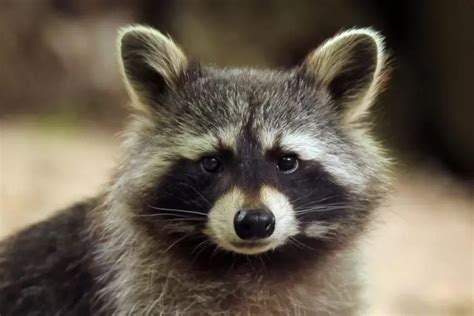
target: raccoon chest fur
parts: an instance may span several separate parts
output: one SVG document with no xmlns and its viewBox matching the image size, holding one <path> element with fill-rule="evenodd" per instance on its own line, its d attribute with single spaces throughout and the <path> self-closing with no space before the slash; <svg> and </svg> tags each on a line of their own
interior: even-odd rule
<svg viewBox="0 0 474 316">
<path fill-rule="evenodd" d="M 182 257 L 181 251 L 171 251 L 167 243 L 149 253 L 142 243 L 133 247 L 138 252 L 128 251 L 119 254 L 116 260 L 112 259 L 98 258 L 98 262 L 113 262 L 113 265 L 102 267 L 109 272 L 102 290 L 109 297 L 117 297 L 113 307 L 118 315 L 133 313 L 140 315 L 154 314 L 158 311 L 164 315 L 353 315 L 359 307 L 358 293 L 359 283 L 355 271 L 357 264 L 352 251 L 331 255 L 321 260 L 313 258 L 312 262 L 305 263 L 300 262 L 295 266 L 286 262 L 276 263 L 276 269 L 271 261 L 276 258 L 234 257 L 220 257 L 216 253 L 212 259 L 203 255 L 203 261 L 194 258 L 190 261 Z M 106 247 L 111 247 L 110 242 Z"/>
</svg>

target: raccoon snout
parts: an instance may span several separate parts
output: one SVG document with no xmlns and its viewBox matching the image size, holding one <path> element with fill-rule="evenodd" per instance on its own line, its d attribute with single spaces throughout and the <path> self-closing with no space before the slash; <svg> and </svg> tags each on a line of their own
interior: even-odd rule
<svg viewBox="0 0 474 316">
<path fill-rule="evenodd" d="M 266 238 L 272 235 L 274 231 L 275 227 L 275 218 L 274 214 L 270 211 L 265 209 L 251 209 L 249 210 L 239 210 L 236 214 L 234 218 L 234 228 L 236 233 L 241 239 L 246 240 L 256 240 Z"/>
</svg>

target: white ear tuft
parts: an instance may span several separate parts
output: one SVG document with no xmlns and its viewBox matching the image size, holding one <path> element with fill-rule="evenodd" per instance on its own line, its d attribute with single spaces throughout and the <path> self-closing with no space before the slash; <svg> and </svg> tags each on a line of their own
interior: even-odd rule
<svg viewBox="0 0 474 316">
<path fill-rule="evenodd" d="M 130 94 L 137 106 L 144 107 L 152 107 L 157 98 L 168 89 L 174 88 L 181 75 L 185 72 L 188 62 L 186 57 L 180 48 L 169 38 L 152 28 L 138 25 L 131 25 L 120 30 L 117 42 L 118 43 L 119 61 L 124 79 Z"/>
<path fill-rule="evenodd" d="M 344 123 L 350 123 L 360 120 L 366 113 L 380 90 L 386 78 L 386 57 L 383 38 L 379 33 L 368 28 L 352 29 L 341 33 L 326 41 L 318 48 L 308 55 L 303 65 L 303 71 L 327 88 Z"/>
</svg>

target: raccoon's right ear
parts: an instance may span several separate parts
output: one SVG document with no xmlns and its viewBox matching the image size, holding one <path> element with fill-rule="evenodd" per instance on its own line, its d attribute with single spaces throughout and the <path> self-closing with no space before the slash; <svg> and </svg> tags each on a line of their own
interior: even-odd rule
<svg viewBox="0 0 474 316">
<path fill-rule="evenodd" d="M 159 104 L 159 97 L 169 89 L 175 88 L 179 79 L 185 71 L 188 64 L 188 60 L 180 48 L 169 38 L 152 28 L 143 26 L 130 26 L 120 30 L 118 38 L 118 42 L 119 62 L 121 66 L 121 71 L 129 93 L 133 101 L 134 106 L 140 110 L 148 112 Z"/>
</svg>

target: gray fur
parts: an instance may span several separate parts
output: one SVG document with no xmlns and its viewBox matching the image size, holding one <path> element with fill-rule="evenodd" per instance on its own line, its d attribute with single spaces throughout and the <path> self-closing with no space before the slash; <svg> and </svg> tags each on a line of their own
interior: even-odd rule
<svg viewBox="0 0 474 316">
<path fill-rule="evenodd" d="M 134 104 L 133 117 L 127 129 L 120 163 L 107 191 L 81 212 L 83 218 L 77 228 L 79 232 L 71 247 L 85 250 L 85 269 L 93 284 L 84 300 L 91 301 L 83 310 L 94 314 L 185 315 L 355 315 L 361 307 L 358 295 L 357 261 L 356 248 L 358 236 L 366 229 L 372 213 L 385 195 L 387 184 L 387 161 L 372 137 L 361 115 L 354 109 L 339 108 L 324 76 L 324 65 L 338 63 L 323 53 L 325 60 L 318 64 L 314 52 L 302 68 L 285 71 L 244 69 L 220 69 L 190 65 L 177 45 L 156 31 L 141 27 L 131 27 L 122 32 L 120 39 L 133 40 L 133 36 L 150 41 L 131 63 L 121 63 L 122 70 Z M 223 145 L 237 155 L 246 132 L 263 151 L 279 142 L 291 141 L 295 151 L 320 165 L 323 171 L 350 202 L 353 212 L 331 224 L 306 226 L 307 236 L 331 241 L 329 248 L 314 258 L 284 270 L 272 270 L 273 261 L 255 265 L 254 259 L 249 257 L 249 263 L 229 267 L 225 273 L 197 269 L 192 260 L 179 252 L 181 239 L 170 240 L 171 233 L 196 232 L 196 226 L 165 223 L 158 230 L 139 219 L 144 213 L 144 202 L 152 195 L 160 195 L 155 188 L 163 183 L 178 161 L 199 159 L 202 155 Z M 12 253 L 22 253 L 22 246 L 16 240 L 26 235 L 27 231 L 0 245 L 0 297 L 3 292 L 12 295 L 15 281 L 11 264 L 26 261 L 13 258 Z M 351 98 L 350 107 L 360 106 L 365 114 L 382 81 L 384 64 L 375 64 L 376 73 L 368 76 L 374 80 L 358 92 L 359 104 Z M 130 69 L 130 67 L 153 67 L 163 79 L 163 86 L 155 91 L 149 81 L 143 86 L 139 76 L 150 69 Z M 365 36 L 374 36 L 375 54 L 374 62 L 385 63 L 379 34 L 365 30 Z M 22 304 L 25 291 L 20 289 L 14 302 L 0 301 L 0 311 L 13 311 Z M 43 289 L 39 283 L 38 295 L 55 293 L 50 283 Z M 334 55 L 348 61 L 352 52 L 345 50 Z M 49 266 L 40 266 L 39 278 L 47 278 Z M 48 256 L 64 256 L 64 246 L 52 251 Z M 52 302 L 51 307 L 59 313 L 63 310 L 60 302 Z M 349 31 L 331 41 L 351 39 Z M 143 56 L 154 65 L 136 61 Z M 70 211 L 64 211 L 63 216 L 75 220 Z M 318 65 L 311 76 L 307 67 Z M 130 56 L 130 52 L 122 51 L 121 56 Z M 39 233 L 46 228 L 31 228 Z M 61 234 L 69 234 L 63 230 L 57 230 Z"/>
</svg>

